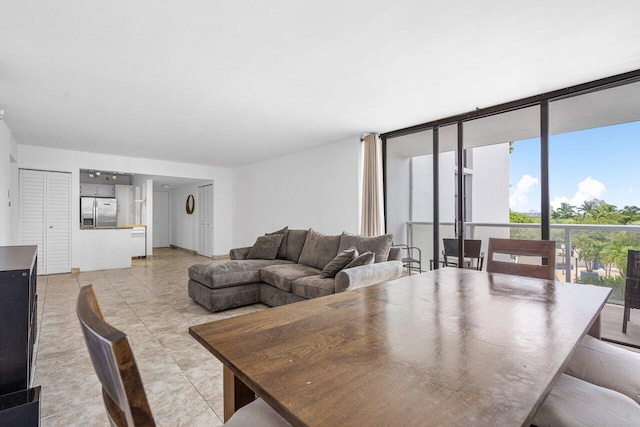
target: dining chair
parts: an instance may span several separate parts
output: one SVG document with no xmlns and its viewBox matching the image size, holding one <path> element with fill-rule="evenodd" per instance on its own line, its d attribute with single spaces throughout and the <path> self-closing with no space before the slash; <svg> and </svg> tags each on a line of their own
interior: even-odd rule
<svg viewBox="0 0 640 427">
<path fill-rule="evenodd" d="M 576 348 L 565 369 L 565 373 L 589 382 L 624 394 L 640 404 L 640 354 L 614 345 L 586 335 Z"/>
<path fill-rule="evenodd" d="M 100 308 L 92 284 L 81 287 L 78 297 L 76 311 L 94 369 L 102 385 L 102 394 L 108 418 L 113 426 L 155 426 L 154 418 L 149 405 L 138 368 L 126 334 L 106 322 Z M 290 425 L 283 418 L 261 399 L 257 399 L 240 409 L 223 425 L 236 427 L 261 425 L 267 427 L 277 427 Z"/>
<path fill-rule="evenodd" d="M 611 390 L 565 374 L 561 374 L 530 424 L 539 427 L 555 427 L 559 426 L 572 427 L 595 426 L 635 426 L 640 425 L 640 405 L 629 397 L 616 391 Z"/>
<path fill-rule="evenodd" d="M 487 264 L 487 272 L 509 274 L 542 279 L 555 280 L 555 241 L 537 240 L 528 240 L 506 239 L 490 238 L 489 242 Z M 532 264 L 495 259 L 497 254 L 533 257 L 540 258 L 540 263 Z"/>
<path fill-rule="evenodd" d="M 484 261 L 484 254 L 481 250 L 482 240 L 470 239 L 464 239 L 464 252 L 463 256 L 464 262 L 464 268 L 479 270 L 482 270 Z M 458 239 L 454 238 L 443 238 L 443 244 L 444 248 L 442 251 L 444 266 L 449 267 L 447 266 L 458 267 Z"/>
<path fill-rule="evenodd" d="M 76 311 L 94 369 L 102 385 L 102 395 L 108 418 L 113 426 L 154 426 L 155 422 L 147 400 L 140 374 L 126 334 L 106 322 L 98 304 L 92 285 L 88 285 L 81 288 L 78 297 Z"/>
<path fill-rule="evenodd" d="M 593 383 L 572 375 L 579 371 L 580 358 L 574 360 L 575 355 L 582 352 L 578 349 L 584 344 L 579 344 L 568 365 L 576 364 L 576 368 L 567 370 L 558 379 L 531 423 L 539 427 L 553 426 L 616 425 L 631 425 L 640 424 L 640 406 L 634 399 L 614 388 L 608 387 L 615 379 Z M 555 280 L 555 241 L 540 241 L 497 239 L 490 238 L 487 265 L 487 272 L 505 273 L 521 276 Z M 531 256 L 542 258 L 541 265 L 521 264 L 494 260 L 494 254 L 502 254 Z M 582 342 L 600 341 L 588 336 Z M 626 389 L 633 390 L 633 386 Z"/>
</svg>

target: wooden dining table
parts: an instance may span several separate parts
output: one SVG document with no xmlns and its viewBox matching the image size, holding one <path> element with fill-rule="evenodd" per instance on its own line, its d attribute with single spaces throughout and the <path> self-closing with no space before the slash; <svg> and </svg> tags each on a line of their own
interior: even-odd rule
<svg viewBox="0 0 640 427">
<path fill-rule="evenodd" d="M 224 419 L 258 395 L 293 425 L 326 426 L 400 425 L 405 426 L 447 425 L 528 425 L 542 404 L 578 343 L 588 331 L 598 332 L 599 315 L 610 293 L 608 288 L 575 284 L 454 268 L 444 268 L 363 288 L 191 327 L 190 333 L 224 364 Z"/>
</svg>

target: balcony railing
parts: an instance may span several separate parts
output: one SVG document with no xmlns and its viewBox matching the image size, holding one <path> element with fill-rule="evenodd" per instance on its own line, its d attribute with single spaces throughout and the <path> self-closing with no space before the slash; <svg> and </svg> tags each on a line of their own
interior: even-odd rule
<svg viewBox="0 0 640 427">
<path fill-rule="evenodd" d="M 576 234 L 587 232 L 600 232 L 604 233 L 623 232 L 637 233 L 640 237 L 640 225 L 605 225 L 583 224 L 551 224 L 552 237 L 557 243 L 557 259 L 553 261 L 559 266 L 563 266 L 559 271 L 558 280 L 569 282 L 582 280 L 578 270 L 587 270 L 585 260 L 580 257 L 579 248 L 576 248 L 572 241 Z M 513 230 L 531 230 L 540 229 L 541 225 L 537 223 L 483 223 L 469 222 L 464 224 L 465 239 L 483 239 L 482 249 L 487 250 L 489 237 L 540 239 L 540 234 L 536 233 L 518 233 Z M 426 259 L 434 259 L 432 239 L 433 222 L 410 221 L 405 223 L 407 243 L 411 246 L 417 246 L 421 248 Z M 440 238 L 455 237 L 456 231 L 454 222 L 440 223 Z M 623 300 L 624 284 L 617 283 L 609 302 L 619 303 Z M 606 287 L 605 283 L 599 283 L 598 278 L 592 278 L 596 273 L 591 273 L 591 280 Z M 610 274 L 617 273 L 616 265 L 609 266 Z"/>
</svg>

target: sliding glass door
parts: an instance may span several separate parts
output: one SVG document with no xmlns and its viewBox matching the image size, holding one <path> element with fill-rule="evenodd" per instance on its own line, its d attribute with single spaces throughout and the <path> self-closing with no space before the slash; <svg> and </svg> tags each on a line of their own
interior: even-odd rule
<svg viewBox="0 0 640 427">
<path fill-rule="evenodd" d="M 481 240 L 481 251 L 487 252 L 489 238 L 541 239 L 540 220 L 541 215 L 540 194 L 540 176 L 541 172 L 540 151 L 540 129 L 539 106 L 533 106 L 471 120 L 465 121 L 463 127 L 464 178 L 462 183 L 465 239 Z M 534 262 L 535 260 L 520 259 L 519 262 Z"/>
<path fill-rule="evenodd" d="M 628 249 L 640 249 L 640 204 L 638 196 L 640 189 L 640 168 L 637 161 L 640 144 L 640 82 L 550 101 L 550 133 L 549 154 L 550 176 L 551 234 L 562 254 L 562 280 L 612 287 L 610 302 L 621 303 L 624 299 L 624 279 Z"/>
</svg>

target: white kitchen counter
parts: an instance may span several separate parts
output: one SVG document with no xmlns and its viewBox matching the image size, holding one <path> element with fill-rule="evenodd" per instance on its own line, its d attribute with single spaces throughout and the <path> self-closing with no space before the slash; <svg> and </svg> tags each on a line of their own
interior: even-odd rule
<svg viewBox="0 0 640 427">
<path fill-rule="evenodd" d="M 98 228 L 93 229 L 80 229 L 77 237 L 78 241 L 73 250 L 78 252 L 73 259 L 79 260 L 79 265 L 72 266 L 82 271 L 88 271 L 127 268 L 131 267 L 131 262 L 132 228 L 110 228 L 106 229 Z"/>
</svg>

